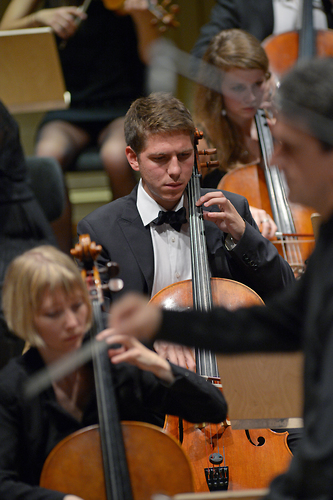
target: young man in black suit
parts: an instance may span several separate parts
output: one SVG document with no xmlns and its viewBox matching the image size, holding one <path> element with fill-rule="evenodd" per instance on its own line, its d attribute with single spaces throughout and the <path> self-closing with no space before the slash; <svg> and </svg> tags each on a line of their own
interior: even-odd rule
<svg viewBox="0 0 333 500">
<path fill-rule="evenodd" d="M 111 260 L 117 262 L 120 268 L 119 277 L 124 281 L 124 289 L 115 298 L 127 291 L 137 291 L 152 296 L 164 287 L 176 282 L 191 278 L 190 236 L 188 220 L 184 221 L 179 231 L 165 223 L 158 225 L 154 223 L 160 211 L 180 210 L 184 206 L 187 213 L 187 199 L 186 186 L 192 174 L 194 158 L 194 137 L 195 127 L 190 113 L 178 99 L 166 93 L 156 93 L 135 101 L 127 113 L 125 121 L 126 155 L 131 167 L 142 176 L 140 181 L 131 194 L 99 208 L 78 223 L 78 234 L 88 233 L 93 241 L 101 245 L 103 249 L 99 259 L 101 266 Z M 294 281 L 294 276 L 287 262 L 281 258 L 273 244 L 261 235 L 251 215 L 247 201 L 244 197 L 232 193 L 205 189 L 197 203 L 204 208 L 205 230 L 209 262 L 212 276 L 232 279 L 244 283 L 258 293 L 264 300 Z M 182 354 L 168 351 L 166 355 L 175 362 L 183 363 Z M 191 360 L 186 363 L 191 367 Z"/>
</svg>

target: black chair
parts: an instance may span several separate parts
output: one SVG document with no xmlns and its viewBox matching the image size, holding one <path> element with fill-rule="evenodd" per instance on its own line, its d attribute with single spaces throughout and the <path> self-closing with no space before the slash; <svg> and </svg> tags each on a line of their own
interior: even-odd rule
<svg viewBox="0 0 333 500">
<path fill-rule="evenodd" d="M 63 211 L 65 206 L 65 186 L 63 173 L 58 161 L 56 159 L 49 157 L 40 157 L 30 156 L 26 158 L 29 175 L 29 181 L 38 201 L 43 209 L 47 219 L 51 222 L 59 218 Z"/>
<path fill-rule="evenodd" d="M 68 171 L 80 172 L 93 171 L 103 171 L 104 169 L 100 156 L 99 152 L 99 148 L 96 146 L 90 146 L 85 149 L 79 154 L 77 158 L 69 168 Z"/>
</svg>

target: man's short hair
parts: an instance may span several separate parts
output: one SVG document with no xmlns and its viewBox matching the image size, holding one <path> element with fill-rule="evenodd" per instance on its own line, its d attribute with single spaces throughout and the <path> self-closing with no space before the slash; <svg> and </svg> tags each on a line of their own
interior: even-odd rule
<svg viewBox="0 0 333 500">
<path fill-rule="evenodd" d="M 289 119 L 298 122 L 300 126 L 313 135 L 320 141 L 325 149 L 333 149 L 333 58 L 317 58 L 306 62 L 298 63 L 282 80 L 278 94 L 277 103 L 281 113 Z"/>
<path fill-rule="evenodd" d="M 162 92 L 155 92 L 146 97 L 142 97 L 133 102 L 126 115 L 124 126 L 126 142 L 138 156 L 144 150 L 146 143 L 147 137 L 153 134 L 170 134 L 182 132 L 188 133 L 194 145 L 194 138 L 195 126 L 193 120 L 189 111 L 181 101 L 170 94 Z"/>
</svg>

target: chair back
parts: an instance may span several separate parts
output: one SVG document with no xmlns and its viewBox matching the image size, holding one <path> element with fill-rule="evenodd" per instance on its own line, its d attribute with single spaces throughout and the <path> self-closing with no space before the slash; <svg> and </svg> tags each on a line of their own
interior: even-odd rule
<svg viewBox="0 0 333 500">
<path fill-rule="evenodd" d="M 28 170 L 30 185 L 48 220 L 51 222 L 59 218 L 65 207 L 65 187 L 63 174 L 59 163 L 56 159 L 49 157 L 39 157 L 31 156 L 26 158 L 26 162 Z"/>
</svg>

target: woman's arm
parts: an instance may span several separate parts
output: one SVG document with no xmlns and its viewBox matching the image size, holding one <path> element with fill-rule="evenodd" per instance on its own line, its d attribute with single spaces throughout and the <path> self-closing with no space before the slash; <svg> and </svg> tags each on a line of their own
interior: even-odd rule
<svg viewBox="0 0 333 500">
<path fill-rule="evenodd" d="M 125 362 L 134 365 L 143 370 L 150 371 L 158 378 L 168 383 L 172 383 L 175 380 L 169 362 L 153 351 L 144 346 L 143 344 L 133 337 L 121 335 L 114 335 L 114 329 L 106 329 L 97 336 L 97 340 L 105 340 L 105 342 L 111 346 L 108 352 L 111 361 L 115 364 Z M 112 346 L 117 344 L 121 347 L 113 348 Z"/>
<path fill-rule="evenodd" d="M 175 415 L 192 422 L 221 422 L 226 418 L 227 406 L 223 395 L 219 389 L 199 375 L 186 369 L 170 363 L 153 351 L 145 347 L 137 339 L 122 335 L 114 335 L 111 328 L 98 335 L 97 339 L 105 339 L 109 345 L 121 343 L 121 348 L 110 349 L 109 354 L 113 363 L 117 364 L 120 370 L 125 370 L 132 379 L 129 383 L 131 390 L 131 403 L 133 408 L 137 404 L 137 413 L 142 415 L 143 408 L 145 413 L 149 412 Z M 140 369 L 139 371 L 127 368 L 128 363 Z M 135 393 L 136 402 L 132 399 Z M 134 382 L 136 389 L 132 388 Z"/>
<path fill-rule="evenodd" d="M 36 5 L 37 7 L 38 0 L 12 0 L 9 4 L 1 20 L 0 25 L 0 29 L 3 30 L 20 29 L 27 28 L 36 27 L 35 12 L 34 12 Z"/>
<path fill-rule="evenodd" d="M 0 30 L 6 30 L 21 29 L 47 26 L 51 27 L 58 36 L 64 39 L 71 37 L 75 32 L 77 28 L 76 18 L 86 19 L 86 14 L 80 11 L 80 9 L 74 6 L 36 10 L 38 0 L 12 0 L 5 12 L 0 24 Z"/>
</svg>

